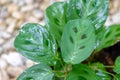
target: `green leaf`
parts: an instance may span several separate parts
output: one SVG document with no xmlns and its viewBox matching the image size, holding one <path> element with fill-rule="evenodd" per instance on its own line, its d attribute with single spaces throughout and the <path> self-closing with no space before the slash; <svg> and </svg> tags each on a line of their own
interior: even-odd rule
<svg viewBox="0 0 120 80">
<path fill-rule="evenodd" d="M 22 26 L 24 27 L 21 28 L 19 33 L 16 38 L 14 42 L 14 45 L 18 52 L 19 52 L 24 56 L 27 58 L 28 58 L 36 62 L 38 62 L 46 64 L 50 64 L 50 65 L 54 63 L 56 58 L 56 43 L 54 37 L 51 35 L 50 34 L 45 28 L 40 25 L 36 23 L 28 23 Z"/>
<path fill-rule="evenodd" d="M 119 55 L 115 61 L 115 66 L 113 70 L 115 72 L 118 74 L 120 74 L 120 57 Z"/>
<path fill-rule="evenodd" d="M 83 17 L 89 18 L 94 25 L 97 31 L 98 28 L 99 30 L 101 26 L 102 27 L 106 20 L 108 15 L 108 12 L 109 8 L 108 10 L 109 6 L 109 0 L 69 0 L 67 1 L 68 9 L 67 7 L 67 12 L 66 17 L 67 15 L 67 20 L 79 19 Z"/>
<path fill-rule="evenodd" d="M 94 63 L 89 66 L 91 66 L 94 71 L 95 69 L 96 76 L 96 80 L 111 80 L 111 77 L 106 73 L 108 73 L 105 68 L 103 64 L 99 63 Z"/>
<path fill-rule="evenodd" d="M 64 26 L 66 23 L 66 17 L 65 16 L 66 12 L 65 8 L 66 10 L 66 4 L 63 2 L 57 2 L 53 4 L 47 8 L 45 14 L 45 18 L 47 26 L 47 29 L 53 34 L 55 38 L 58 42 L 60 45 L 61 39 L 61 38 Z"/>
<path fill-rule="evenodd" d="M 53 80 L 64 80 L 64 77 L 58 77 L 54 76 Z"/>
<path fill-rule="evenodd" d="M 54 66 L 54 70 L 57 72 L 55 72 L 56 76 L 60 77 L 64 77 L 65 74 L 64 69 L 60 62 L 58 60 Z M 64 65 L 64 64 L 63 63 L 63 65 Z"/>
<path fill-rule="evenodd" d="M 49 66 L 41 64 L 36 64 L 38 65 L 35 65 L 29 68 L 20 75 L 17 79 L 18 80 L 53 80 L 53 77 L 54 75 L 51 68 Z"/>
<path fill-rule="evenodd" d="M 116 74 L 114 77 L 114 80 L 120 80 L 120 74 Z"/>
<path fill-rule="evenodd" d="M 103 27 L 101 33 L 98 34 L 101 34 L 97 37 L 99 37 L 98 43 L 98 47 L 97 45 L 96 51 L 100 51 L 101 49 L 106 48 L 115 44 L 120 40 L 120 25 L 112 25 L 108 27 Z"/>
<path fill-rule="evenodd" d="M 94 49 L 94 48 L 96 41 L 95 32 L 94 28 L 90 22 L 86 19 L 75 19 L 77 20 L 73 20 L 69 21 L 65 27 L 64 31 L 63 32 L 61 44 L 61 50 L 63 59 L 66 63 L 77 64 L 83 61 L 90 56 L 90 55 Z"/>
<path fill-rule="evenodd" d="M 79 64 L 77 65 L 73 65 L 72 71 L 71 71 L 67 77 L 67 79 L 65 80 L 95 80 L 96 76 L 94 71 L 89 67 L 87 65 Z"/>
</svg>

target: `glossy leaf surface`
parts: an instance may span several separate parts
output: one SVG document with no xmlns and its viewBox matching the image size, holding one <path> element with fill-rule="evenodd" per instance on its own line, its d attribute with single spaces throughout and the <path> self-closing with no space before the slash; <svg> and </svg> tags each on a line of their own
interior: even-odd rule
<svg viewBox="0 0 120 80">
<path fill-rule="evenodd" d="M 49 66 L 41 64 L 36 64 L 38 65 L 35 65 L 29 68 L 20 75 L 17 80 L 53 80 L 54 73 L 53 75 L 52 70 Z"/>
<path fill-rule="evenodd" d="M 36 62 L 38 62 L 46 64 L 53 64 L 55 62 L 56 52 L 56 44 L 54 39 L 47 30 L 40 25 L 36 23 L 28 23 L 24 25 L 23 26 L 21 29 L 14 42 L 14 45 L 17 50 L 18 51 L 24 56 L 27 58 L 28 58 Z"/>
<path fill-rule="evenodd" d="M 115 66 L 113 70 L 115 71 L 113 72 L 117 72 L 115 73 L 120 74 L 120 57 L 119 55 L 115 61 Z"/>
<path fill-rule="evenodd" d="M 64 26 L 66 23 L 66 17 L 65 16 L 66 12 L 65 7 L 66 9 L 66 4 L 63 2 L 57 2 L 53 4 L 46 9 L 45 18 L 48 30 L 53 34 L 55 38 L 58 42 L 60 45 L 62 33 Z"/>
<path fill-rule="evenodd" d="M 97 43 L 99 43 L 96 49 L 98 51 L 99 51 L 104 48 L 106 48 L 115 44 L 120 40 L 120 25 L 114 25 L 107 27 L 103 27 L 103 28 L 99 36 L 99 42 Z"/>
<path fill-rule="evenodd" d="M 61 47 L 62 55 L 63 59 L 66 63 L 77 64 L 83 61 L 90 56 L 90 55 L 94 49 L 95 43 L 96 41 L 94 28 L 90 22 L 86 19 L 78 19 L 70 21 L 69 21 L 65 27 L 65 29 L 64 29 L 61 43 Z"/>
<path fill-rule="evenodd" d="M 96 29 L 98 29 L 103 26 L 106 20 L 108 15 L 109 1 L 110 0 L 68 0 L 67 3 L 68 7 L 67 10 L 67 14 L 66 14 L 67 16 L 67 20 L 80 19 L 80 18 L 85 17 L 91 20 L 91 21 L 94 25 Z"/>
<path fill-rule="evenodd" d="M 95 80 L 96 75 L 95 74 L 95 73 L 91 68 L 86 65 L 80 64 L 76 65 L 73 65 L 72 71 L 70 72 L 66 80 Z"/>
</svg>

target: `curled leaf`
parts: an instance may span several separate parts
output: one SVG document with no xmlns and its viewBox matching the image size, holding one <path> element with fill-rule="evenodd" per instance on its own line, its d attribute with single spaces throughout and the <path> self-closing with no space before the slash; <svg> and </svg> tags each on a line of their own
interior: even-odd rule
<svg viewBox="0 0 120 80">
<path fill-rule="evenodd" d="M 45 28 L 40 25 L 36 23 L 28 23 L 22 26 L 24 27 L 21 28 L 19 33 L 16 38 L 14 42 L 14 45 L 18 52 L 19 52 L 24 56 L 27 58 L 28 58 L 36 62 L 38 62 L 46 64 L 54 64 L 56 56 L 56 45 L 54 37 L 51 35 L 50 34 Z"/>
</svg>

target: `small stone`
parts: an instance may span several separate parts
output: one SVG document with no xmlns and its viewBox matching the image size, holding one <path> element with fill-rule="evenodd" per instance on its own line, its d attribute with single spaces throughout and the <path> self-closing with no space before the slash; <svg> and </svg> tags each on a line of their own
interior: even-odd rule
<svg viewBox="0 0 120 80">
<path fill-rule="evenodd" d="M 40 7 L 40 8 L 43 12 L 48 6 L 48 3 L 43 3 Z"/>
<path fill-rule="evenodd" d="M 26 19 L 28 20 L 26 21 L 31 22 L 35 22 L 35 23 L 40 21 L 36 18 L 32 16 Z"/>
<path fill-rule="evenodd" d="M 4 20 L 0 19 L 0 26 L 3 25 L 3 21 Z"/>
<path fill-rule="evenodd" d="M 1 46 L 0 49 L 0 54 L 1 54 L 3 50 Z"/>
<path fill-rule="evenodd" d="M 9 76 L 9 77 L 13 79 L 13 78 L 16 78 L 25 70 L 20 67 L 13 67 L 11 66 L 7 68 L 7 72 Z M 16 80 L 17 79 L 15 79 L 15 80 Z"/>
<path fill-rule="evenodd" d="M 9 16 L 7 15 L 9 15 L 6 7 L 2 7 L 0 10 L 0 18 L 5 18 Z"/>
<path fill-rule="evenodd" d="M 0 4 L 2 5 L 7 3 L 11 0 L 0 0 Z"/>
<path fill-rule="evenodd" d="M 9 20 L 8 18 L 6 22 L 8 25 L 8 27 L 6 31 L 9 33 L 12 33 L 13 32 L 16 25 L 16 21 L 17 22 L 15 19 L 9 18 Z M 9 21 L 10 21 L 10 22 L 9 23 Z"/>
<path fill-rule="evenodd" d="M 7 39 L 11 37 L 12 36 L 8 33 L 4 31 L 1 31 L 0 34 L 1 37 L 5 39 Z"/>
<path fill-rule="evenodd" d="M 7 63 L 4 59 L 0 59 L 0 69 L 4 69 L 7 68 Z"/>
<path fill-rule="evenodd" d="M 4 52 L 13 51 L 15 50 L 14 46 L 13 42 L 14 44 L 14 38 L 10 38 L 12 39 L 7 40 L 2 47 L 4 51 Z"/>
<path fill-rule="evenodd" d="M 6 25 L 4 23 L 0 23 L 0 32 L 5 30 L 6 29 Z"/>
<path fill-rule="evenodd" d="M 5 40 L 1 38 L 0 39 L 0 45 L 2 45 L 3 44 Z"/>
<path fill-rule="evenodd" d="M 21 9 L 21 12 L 25 12 L 32 11 L 34 7 L 33 5 L 26 5 L 25 7 L 24 5 Z"/>
<path fill-rule="evenodd" d="M 33 66 L 35 63 L 32 61 L 27 59 L 26 62 L 26 66 L 29 67 Z"/>
<path fill-rule="evenodd" d="M 114 24 L 120 24 L 120 10 L 119 12 L 113 15 L 112 18 Z"/>
<path fill-rule="evenodd" d="M 23 20 L 19 20 L 16 26 L 16 28 L 20 28 L 20 26 L 25 22 Z"/>
<path fill-rule="evenodd" d="M 18 5 L 13 3 L 14 4 L 9 4 L 8 7 L 8 12 L 13 13 L 14 11 L 18 11 L 19 8 Z M 4 1 L 5 0 L 3 0 L 3 1 Z"/>
<path fill-rule="evenodd" d="M 33 2 L 33 0 L 25 0 L 25 3 L 28 4 L 32 4 Z"/>
<path fill-rule="evenodd" d="M 25 4 L 25 0 L 12 0 L 13 2 L 14 3 L 20 6 L 26 5 Z"/>
<path fill-rule="evenodd" d="M 34 10 L 32 13 L 34 17 L 38 19 L 42 19 L 43 17 L 44 16 L 42 11 L 38 10 Z"/>
<path fill-rule="evenodd" d="M 43 20 L 39 22 L 40 24 L 44 26 L 45 24 L 45 22 Z"/>
<path fill-rule="evenodd" d="M 23 13 L 16 11 L 12 13 L 12 16 L 17 19 L 22 19 L 24 17 L 23 14 Z"/>
<path fill-rule="evenodd" d="M 10 53 L 3 56 L 1 57 L 5 59 L 8 63 L 9 64 L 13 66 L 22 66 L 23 64 L 22 57 L 16 52 L 10 52 Z"/>
<path fill-rule="evenodd" d="M 105 26 L 109 26 L 113 24 L 112 20 L 111 22 L 111 17 L 108 17 L 105 23 Z"/>
<path fill-rule="evenodd" d="M 9 80 L 9 78 L 5 70 L 4 69 L 0 69 L 0 80 Z"/>
</svg>

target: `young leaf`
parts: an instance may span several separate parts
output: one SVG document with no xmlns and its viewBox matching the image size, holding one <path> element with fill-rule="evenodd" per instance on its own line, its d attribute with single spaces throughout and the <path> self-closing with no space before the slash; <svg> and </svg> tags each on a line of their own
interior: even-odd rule
<svg viewBox="0 0 120 80">
<path fill-rule="evenodd" d="M 96 49 L 96 51 L 100 51 L 101 49 L 106 48 L 115 44 L 120 40 L 120 25 L 114 25 L 107 27 L 103 27 L 101 32 L 99 36 L 99 42 L 97 43 L 99 43 Z"/>
<path fill-rule="evenodd" d="M 92 63 L 94 64 L 90 65 L 93 70 L 95 71 L 96 75 L 96 80 L 111 80 L 111 77 L 108 75 L 106 70 L 103 64 L 99 63 Z"/>
<path fill-rule="evenodd" d="M 65 13 L 66 9 L 65 11 L 66 7 L 66 4 L 63 2 L 57 2 L 53 4 L 47 8 L 45 14 L 45 18 L 47 26 L 47 29 L 53 34 L 55 38 L 58 42 L 60 45 L 62 33 L 64 26 L 66 23 L 66 16 L 65 18 L 66 11 Z"/>
<path fill-rule="evenodd" d="M 27 58 L 28 58 L 36 62 L 44 63 L 45 64 L 50 64 L 50 65 L 54 63 L 55 62 L 56 52 L 56 44 L 54 39 L 47 30 L 40 25 L 36 23 L 28 23 L 24 25 L 23 26 L 21 29 L 14 42 L 14 45 L 18 52 L 19 52 L 24 56 Z"/>
<path fill-rule="evenodd" d="M 41 64 L 36 64 L 38 65 L 35 65 L 29 68 L 20 75 L 17 79 L 18 80 L 53 80 L 54 73 L 53 73 L 51 68 L 49 66 Z"/>
<path fill-rule="evenodd" d="M 109 8 L 108 10 L 109 6 L 109 0 L 68 0 L 67 4 L 68 6 L 67 11 L 67 15 L 66 13 L 67 17 L 67 20 L 79 19 L 83 17 L 89 18 L 94 25 L 96 29 L 96 30 L 100 29 L 100 26 L 101 28 L 104 24 L 106 20 L 108 15 L 108 12 Z"/>
<path fill-rule="evenodd" d="M 80 64 L 76 64 L 78 65 L 73 65 L 72 71 L 71 71 L 67 77 L 67 79 L 65 80 L 97 80 L 95 79 L 96 77 L 95 72 L 89 67 L 86 65 Z"/>
<path fill-rule="evenodd" d="M 120 74 L 120 57 L 119 55 L 115 61 L 115 66 L 113 70 L 115 72 L 118 74 Z"/>
<path fill-rule="evenodd" d="M 94 26 L 92 26 L 92 24 L 86 19 L 75 19 L 77 20 L 72 20 L 68 22 L 64 29 L 62 37 L 61 46 L 61 50 L 63 59 L 66 63 L 77 64 L 83 61 L 90 56 L 90 55 L 94 49 L 95 43 L 96 43 L 95 39 L 96 41 Z"/>
</svg>

